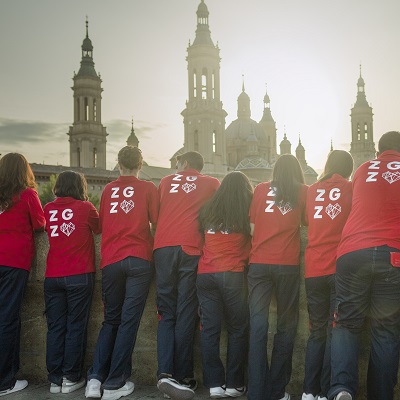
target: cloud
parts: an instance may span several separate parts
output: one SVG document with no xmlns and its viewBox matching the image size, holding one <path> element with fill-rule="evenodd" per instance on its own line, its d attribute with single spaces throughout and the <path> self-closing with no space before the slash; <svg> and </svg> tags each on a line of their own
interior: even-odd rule
<svg viewBox="0 0 400 400">
<path fill-rule="evenodd" d="M 14 119 L 2 118 L 0 116 L 0 141 L 2 144 L 15 145 L 30 143 L 32 144 L 43 143 L 51 141 L 67 140 L 66 131 L 67 133 L 69 124 L 65 123 L 51 123 L 39 121 L 18 120 Z"/>
</svg>

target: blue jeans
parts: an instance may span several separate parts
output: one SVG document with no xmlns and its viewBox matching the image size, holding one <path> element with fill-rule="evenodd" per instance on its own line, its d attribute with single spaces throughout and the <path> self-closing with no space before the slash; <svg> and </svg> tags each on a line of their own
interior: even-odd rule
<svg viewBox="0 0 400 400">
<path fill-rule="evenodd" d="M 331 355 L 331 336 L 336 294 L 335 289 L 335 275 L 328 275 L 326 276 L 314 277 L 305 279 L 305 284 L 309 317 L 309 323 L 310 333 L 307 344 L 305 362 L 305 375 L 303 392 L 317 396 L 326 397 L 330 387 Z"/>
<path fill-rule="evenodd" d="M 382 246 L 355 251 L 341 256 L 337 261 L 336 286 L 337 299 L 336 304 L 335 323 L 332 333 L 332 363 L 331 388 L 328 394 L 331 400 L 339 391 L 346 390 L 355 398 L 358 385 L 358 365 L 359 337 L 364 325 L 366 317 L 370 319 L 371 345 L 367 379 L 367 391 L 369 400 L 378 399 L 391 400 L 396 383 L 399 358 L 400 310 L 400 268 L 393 267 L 390 262 L 390 252 L 400 252 L 387 246 Z"/>
<path fill-rule="evenodd" d="M 20 337 L 20 329 L 21 325 L 20 316 L 20 312 L 24 291 L 28 280 L 29 272 L 23 269 L 4 266 L 0 266 L 0 341 L 1 345 L 0 368 L 0 391 L 9 389 L 14 386 L 16 380 L 15 376 L 19 369 Z"/>
<path fill-rule="evenodd" d="M 286 386 L 290 380 L 292 369 L 292 357 L 299 316 L 299 285 L 300 279 L 299 266 L 276 265 L 266 264 L 250 264 L 248 275 L 250 318 L 249 360 L 248 377 L 248 400 L 275 400 L 284 397 Z M 277 309 L 277 330 L 274 339 L 270 368 L 268 364 L 267 347 L 269 320 L 269 309 L 273 293 L 275 293 Z"/>
<path fill-rule="evenodd" d="M 114 390 L 124 386 L 132 371 L 132 355 L 140 322 L 148 294 L 153 272 L 153 267 L 149 261 L 135 257 L 128 257 L 120 261 L 109 265 L 102 269 L 102 289 L 104 308 L 104 321 L 97 341 L 93 364 L 88 373 L 88 379 L 96 379 L 103 383 L 103 389 Z"/>
<path fill-rule="evenodd" d="M 158 367 L 157 376 L 163 373 L 172 375 L 175 379 L 179 380 L 193 376 L 193 348 L 194 336 L 198 314 L 198 304 L 196 292 L 196 281 L 199 256 L 191 256 L 182 251 L 181 245 L 180 246 L 166 247 L 155 250 L 154 255 L 156 270 L 157 294 L 157 305 L 159 320 L 158 326 L 157 345 Z"/>
<path fill-rule="evenodd" d="M 229 388 L 238 388 L 244 386 L 244 371 L 247 355 L 248 329 L 248 315 L 247 290 L 244 272 L 221 272 L 217 273 L 198 274 L 197 279 L 197 292 L 200 308 L 202 361 L 204 385 L 209 388 L 225 385 Z M 221 324 L 225 320 L 228 334 L 227 357 L 227 364 L 226 375 L 220 356 L 220 344 Z"/>
<path fill-rule="evenodd" d="M 63 377 L 75 382 L 81 379 L 86 347 L 87 329 L 94 285 L 94 273 L 88 273 L 63 277 L 45 278 L 44 285 L 44 290 L 46 313 L 48 329 L 47 335 L 46 360 L 49 381 L 61 386 Z"/>
</svg>

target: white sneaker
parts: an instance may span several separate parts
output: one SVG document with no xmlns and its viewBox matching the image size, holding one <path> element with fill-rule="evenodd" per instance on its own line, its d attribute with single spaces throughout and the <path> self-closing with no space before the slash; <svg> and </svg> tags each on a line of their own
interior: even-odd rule
<svg viewBox="0 0 400 400">
<path fill-rule="evenodd" d="M 2 391 L 0 391 L 0 396 L 4 396 L 18 391 L 22 390 L 28 386 L 28 381 L 24 380 L 17 380 L 12 388 L 7 389 Z"/>
<path fill-rule="evenodd" d="M 352 400 L 352 398 L 351 394 L 346 391 L 341 391 L 343 392 L 338 393 L 336 397 L 335 396 L 335 400 Z"/>
<path fill-rule="evenodd" d="M 289 395 L 286 391 L 284 397 L 279 400 L 291 400 L 291 398 L 290 393 Z"/>
<path fill-rule="evenodd" d="M 50 393 L 54 394 L 59 393 L 61 393 L 61 385 L 58 385 L 54 383 L 51 383 L 50 386 Z"/>
<path fill-rule="evenodd" d="M 227 388 L 225 392 L 230 397 L 238 397 L 243 396 L 246 392 L 246 386 L 242 386 L 244 387 L 234 388 Z"/>
<path fill-rule="evenodd" d="M 216 387 L 210 388 L 210 398 L 221 398 L 228 397 L 225 386 L 218 386 L 220 387 Z"/>
<path fill-rule="evenodd" d="M 90 379 L 87 383 L 85 391 L 85 397 L 88 398 L 101 398 L 101 383 L 99 380 L 95 379 Z"/>
<path fill-rule="evenodd" d="M 327 397 L 324 397 L 318 396 L 316 400 L 328 400 Z"/>
<path fill-rule="evenodd" d="M 66 378 L 63 378 L 63 380 L 61 390 L 62 393 L 65 394 L 73 392 L 79 389 L 84 386 L 86 382 L 85 378 L 82 378 L 81 380 L 74 382 L 71 381 Z"/>
<path fill-rule="evenodd" d="M 317 400 L 319 399 L 311 394 L 309 394 L 303 393 L 302 396 L 301 400 Z"/>
<path fill-rule="evenodd" d="M 119 399 L 124 396 L 128 396 L 130 394 L 134 391 L 134 383 L 129 381 L 127 381 L 124 386 L 118 389 L 112 390 L 104 389 L 103 393 L 102 400 L 115 400 Z"/>
<path fill-rule="evenodd" d="M 157 384 L 157 388 L 165 395 L 165 394 L 169 396 L 175 400 L 191 400 L 194 396 L 194 391 L 189 388 L 178 383 L 175 379 L 168 377 L 164 377 L 159 379 Z"/>
</svg>

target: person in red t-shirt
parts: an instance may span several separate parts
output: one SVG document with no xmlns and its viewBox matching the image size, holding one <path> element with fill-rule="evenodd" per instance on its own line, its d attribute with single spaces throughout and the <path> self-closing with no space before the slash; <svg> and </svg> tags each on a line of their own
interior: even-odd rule
<svg viewBox="0 0 400 400">
<path fill-rule="evenodd" d="M 353 185 L 352 209 L 343 230 L 337 253 L 336 272 L 336 306 L 331 348 L 331 387 L 328 393 L 328 399 L 350 400 L 355 398 L 358 386 L 358 368 L 359 334 L 363 331 L 366 316 L 369 320 L 371 346 L 367 380 L 367 396 L 369 400 L 376 399 L 393 400 L 397 377 L 399 360 L 400 314 L 400 132 L 392 131 L 384 134 L 379 140 L 377 158 L 361 165 L 354 174 Z"/>
<path fill-rule="evenodd" d="M 140 149 L 132 146 L 126 146 L 118 152 L 118 163 L 121 176 L 117 180 L 107 184 L 102 193 L 100 204 L 100 222 L 102 231 L 101 252 L 102 289 L 104 306 L 104 321 L 97 341 L 93 363 L 88 373 L 88 382 L 85 392 L 87 398 L 101 398 L 101 384 L 104 390 L 102 400 L 114 400 L 132 393 L 134 389 L 134 383 L 128 380 L 132 371 L 132 355 L 141 318 L 144 308 L 154 270 L 152 263 L 153 231 L 157 222 L 159 205 L 157 189 L 154 183 L 138 179 L 138 175 L 144 161 Z"/>
<path fill-rule="evenodd" d="M 293 155 L 285 154 L 279 157 L 274 166 L 272 181 L 257 185 L 250 209 L 250 221 L 253 232 L 248 274 L 250 321 L 248 400 L 278 399 L 289 400 L 291 396 L 284 391 L 291 377 L 293 346 L 297 328 L 299 309 L 299 287 L 300 277 L 299 273 L 300 255 L 300 225 L 304 218 L 307 188 L 299 162 Z M 269 323 L 268 319 L 270 302 L 274 293 L 276 298 L 277 310 L 277 332 L 274 337 L 274 341 L 270 368 L 269 368 L 266 347 Z"/>
<path fill-rule="evenodd" d="M 236 397 L 245 394 L 246 388 L 244 384 L 244 370 L 247 356 L 248 328 L 248 314 L 247 287 L 244 270 L 247 265 L 251 245 L 250 226 L 248 215 L 253 193 L 253 188 L 248 178 L 242 172 L 236 171 L 226 175 L 216 193 L 201 209 L 199 218 L 200 228 L 204 233 L 205 240 L 198 266 L 198 274 L 196 284 L 200 310 L 203 381 L 204 385 L 210 389 L 210 398 L 229 397 Z M 220 357 L 220 338 L 222 320 L 226 320 L 228 335 L 227 364 L 226 373 Z"/>
<path fill-rule="evenodd" d="M 308 225 L 308 242 L 305 252 L 305 284 L 308 308 L 310 334 L 307 344 L 305 362 L 305 373 L 302 400 L 326 400 L 330 384 L 330 354 L 331 334 L 336 294 L 335 289 L 336 255 L 337 247 L 340 241 L 342 229 L 350 212 L 352 196 L 352 184 L 348 180 L 353 170 L 353 157 L 345 150 L 334 150 L 329 153 L 323 174 L 317 182 L 309 187 L 307 194 L 306 209 L 306 221 Z"/>
<path fill-rule="evenodd" d="M 100 233 L 99 224 L 99 214 L 95 208 L 88 200 L 86 180 L 82 174 L 72 171 L 64 171 L 58 176 L 53 191 L 56 197 L 54 201 L 46 204 L 44 210 L 46 221 L 46 228 L 50 247 L 48 252 L 44 286 L 45 304 L 48 329 L 47 338 L 46 361 L 50 386 L 50 393 L 70 393 L 85 385 L 85 380 L 82 376 L 82 370 L 86 347 L 87 328 L 94 285 L 95 257 L 93 233 Z"/>
<path fill-rule="evenodd" d="M 27 282 L 34 254 L 34 244 L 33 231 L 43 231 L 45 223 L 43 211 L 36 190 L 35 178 L 27 161 L 23 155 L 16 153 L 8 153 L 0 159 L 0 342 L 1 346 L 0 367 L 0 397 L 24 389 L 29 383 L 25 380 L 16 380 L 16 374 L 19 369 L 20 325 L 20 311 L 24 292 Z"/>
<path fill-rule="evenodd" d="M 156 271 L 157 299 L 158 318 L 159 316 L 157 343 L 158 369 L 157 373 L 159 390 L 169 396 L 178 400 L 193 398 L 197 383 L 194 378 L 193 363 L 193 342 L 197 318 L 197 312 L 198 304 L 196 294 L 196 285 L 197 267 L 202 245 L 202 237 L 197 220 L 200 208 L 210 199 L 220 185 L 219 181 L 215 178 L 200 174 L 204 163 L 203 157 L 197 152 L 187 152 L 177 157 L 177 173 L 163 178 L 159 184 L 160 206 L 160 212 L 154 244 L 154 255 Z"/>
</svg>

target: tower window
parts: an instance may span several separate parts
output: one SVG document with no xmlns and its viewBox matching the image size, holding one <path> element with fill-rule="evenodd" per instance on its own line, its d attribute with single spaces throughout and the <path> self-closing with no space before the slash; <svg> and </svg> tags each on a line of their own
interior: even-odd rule
<svg viewBox="0 0 400 400">
<path fill-rule="evenodd" d="M 93 120 L 96 121 L 97 121 L 97 104 L 96 99 L 93 99 Z"/>
<path fill-rule="evenodd" d="M 207 78 L 206 73 L 207 72 L 203 71 L 202 78 L 202 99 L 207 99 Z"/>
<path fill-rule="evenodd" d="M 195 99 L 197 96 L 197 76 L 196 72 L 194 72 L 193 77 L 193 95 Z"/>
<path fill-rule="evenodd" d="M 364 135 L 366 141 L 368 138 L 368 126 L 366 122 L 364 125 Z"/>
<path fill-rule="evenodd" d="M 213 153 L 216 153 L 216 133 L 217 132 L 213 131 L 212 138 L 212 143 Z"/>
<path fill-rule="evenodd" d="M 79 146 L 77 149 L 77 166 L 80 167 L 81 165 L 81 154 Z"/>
<path fill-rule="evenodd" d="M 194 135 L 194 150 L 197 151 L 199 150 L 199 143 L 198 130 L 195 130 Z"/>
<path fill-rule="evenodd" d="M 212 76 L 212 99 L 216 98 L 215 97 L 215 73 L 213 73 Z"/>
<path fill-rule="evenodd" d="M 95 148 L 93 148 L 93 168 L 96 168 L 97 164 L 97 149 Z"/>
<path fill-rule="evenodd" d="M 77 121 L 81 120 L 80 119 L 80 100 L 78 97 L 76 100 L 76 106 L 77 114 L 76 112 Z"/>
<path fill-rule="evenodd" d="M 357 140 L 361 140 L 361 135 L 360 124 L 357 124 Z"/>
<path fill-rule="evenodd" d="M 84 99 L 84 120 L 87 121 L 89 120 L 89 110 L 88 99 L 86 96 Z"/>
</svg>

